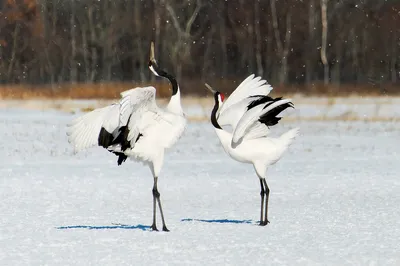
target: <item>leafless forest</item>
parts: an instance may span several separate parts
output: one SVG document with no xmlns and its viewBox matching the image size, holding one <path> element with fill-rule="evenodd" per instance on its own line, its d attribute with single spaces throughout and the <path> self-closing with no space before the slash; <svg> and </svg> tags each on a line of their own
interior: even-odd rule
<svg viewBox="0 0 400 266">
<path fill-rule="evenodd" d="M 202 81 L 218 81 L 222 84 L 226 81 L 239 81 L 251 73 L 259 74 L 277 86 L 295 87 L 300 91 L 317 85 L 337 89 L 348 86 L 357 86 L 383 92 L 390 87 L 394 93 L 399 82 L 400 60 L 400 1 L 394 0 L 196 0 L 9 0 L 0 0 L 0 81 L 3 85 L 14 84 L 29 84 L 33 86 L 48 86 L 55 91 L 62 84 L 69 84 L 121 82 L 144 83 L 154 80 L 147 66 L 150 42 L 155 40 L 156 56 L 163 67 L 177 76 L 181 84 L 187 84 L 184 93 L 203 94 Z"/>
</svg>

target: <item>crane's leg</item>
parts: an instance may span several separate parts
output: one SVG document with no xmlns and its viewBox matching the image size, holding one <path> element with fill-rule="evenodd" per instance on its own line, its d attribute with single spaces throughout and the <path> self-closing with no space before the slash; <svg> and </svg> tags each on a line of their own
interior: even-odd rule
<svg viewBox="0 0 400 266">
<path fill-rule="evenodd" d="M 265 212 L 264 225 L 267 225 L 269 223 L 268 216 L 268 208 L 269 198 L 270 190 L 265 179 L 265 178 L 262 180 L 264 185 L 266 197 L 265 208 Z"/>
<path fill-rule="evenodd" d="M 266 171 L 266 166 L 265 162 L 261 161 L 255 161 L 253 165 L 258 176 L 260 180 L 261 190 L 261 194 L 260 192 L 261 198 L 261 211 L 260 226 L 264 226 L 268 224 L 269 222 L 267 218 L 269 193 L 270 192 L 265 179 Z M 264 200 L 265 198 L 265 202 L 264 204 Z"/>
<path fill-rule="evenodd" d="M 157 194 L 159 197 L 159 193 L 157 189 L 157 177 L 155 177 L 152 191 L 153 197 L 153 223 L 151 227 L 152 230 L 154 231 L 158 231 L 157 227 L 156 226 L 156 204 Z"/>
<path fill-rule="evenodd" d="M 161 215 L 161 217 L 163 225 L 163 231 L 169 231 L 166 225 L 163 213 L 162 206 L 160 198 L 160 194 L 157 188 L 157 183 L 158 177 L 155 177 L 154 180 L 153 194 L 158 203 Z M 154 206 L 155 208 L 155 205 Z"/>
<path fill-rule="evenodd" d="M 261 190 L 260 194 L 261 198 L 261 209 L 260 224 L 259 224 L 260 226 L 264 225 L 263 221 L 264 217 L 264 202 L 265 192 L 263 183 L 261 178 L 260 177 L 260 182 Z"/>
</svg>

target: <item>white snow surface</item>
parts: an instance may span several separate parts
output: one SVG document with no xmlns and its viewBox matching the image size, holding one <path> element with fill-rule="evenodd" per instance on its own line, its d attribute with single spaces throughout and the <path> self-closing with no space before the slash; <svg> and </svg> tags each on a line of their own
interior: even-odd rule
<svg viewBox="0 0 400 266">
<path fill-rule="evenodd" d="M 159 181 L 159 188 L 169 232 L 153 232 L 149 230 L 152 219 L 152 178 L 149 168 L 129 160 L 117 167 L 117 157 L 98 146 L 74 155 L 66 137 L 66 125 L 75 115 L 52 111 L 39 111 L 11 109 L 1 109 L 0 114 L 1 142 L 0 140 L 0 265 L 400 265 L 400 140 L 399 136 L 400 124 L 393 122 L 343 122 L 281 121 L 275 135 L 299 125 L 301 134 L 279 162 L 268 170 L 267 181 L 271 190 L 269 206 L 269 225 L 262 227 L 258 226 L 260 206 L 260 186 L 252 166 L 238 163 L 225 154 L 209 122 L 190 122 L 184 135 L 175 147 L 167 153 Z M 158 214 L 157 227 L 161 230 L 161 220 Z"/>
</svg>

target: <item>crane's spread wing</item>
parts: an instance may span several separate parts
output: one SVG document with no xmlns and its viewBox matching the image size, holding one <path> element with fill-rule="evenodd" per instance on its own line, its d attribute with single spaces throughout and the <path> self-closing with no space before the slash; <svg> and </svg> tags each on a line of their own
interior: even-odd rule
<svg viewBox="0 0 400 266">
<path fill-rule="evenodd" d="M 73 145 L 75 152 L 97 145 L 105 147 L 109 145 L 114 144 L 117 139 L 122 140 L 119 136 L 124 134 L 124 142 L 135 142 L 139 136 L 140 122 L 142 117 L 145 112 L 151 112 L 156 113 L 159 111 L 155 101 L 155 87 L 138 87 L 121 93 L 121 98 L 119 102 L 102 108 L 96 109 L 72 121 L 68 126 L 67 134 L 69 142 Z"/>
<path fill-rule="evenodd" d="M 251 101 L 251 99 L 247 98 L 245 98 L 235 103 L 224 110 L 224 112 L 219 113 L 217 120 L 221 127 L 222 126 L 230 126 L 233 128 L 235 128 L 240 119 L 243 115 L 245 112 L 248 105 Z"/>
<path fill-rule="evenodd" d="M 229 112 L 228 109 L 232 110 L 230 107 L 248 97 L 252 95 L 263 95 L 265 96 L 269 94 L 272 89 L 271 85 L 267 84 L 267 81 L 255 76 L 256 75 L 252 74 L 251 75 L 241 82 L 241 83 L 223 103 L 219 110 L 219 116 L 224 112 Z"/>
<path fill-rule="evenodd" d="M 276 124 L 281 119 L 277 115 L 285 109 L 293 106 L 290 99 L 278 99 L 272 102 L 267 102 L 266 104 L 258 105 L 250 109 L 242 116 L 233 132 L 232 143 L 238 143 L 246 134 L 250 134 L 251 130 L 251 126 L 258 129 L 253 133 L 256 137 L 259 133 L 260 127 L 256 124 L 261 123 L 268 127 Z"/>
<path fill-rule="evenodd" d="M 244 80 L 228 98 L 224 102 L 219 110 L 218 115 L 218 121 L 221 126 L 229 125 L 234 128 L 237 124 L 240 119 L 247 110 L 249 105 L 254 101 L 254 97 L 266 97 L 273 88 L 268 84 L 266 80 L 262 80 L 261 77 L 254 77 L 254 73 Z"/>
<path fill-rule="evenodd" d="M 224 112 L 220 114 L 217 120 L 220 125 L 223 126 L 229 125 L 235 128 L 237 124 L 245 112 L 254 107 L 260 105 L 264 105 L 268 103 L 268 102 L 272 102 L 282 98 L 274 99 L 268 96 L 264 95 L 252 95 L 243 99 L 227 108 Z"/>
<path fill-rule="evenodd" d="M 135 115 L 139 115 L 148 110 L 155 111 L 159 111 L 155 101 L 156 89 L 151 86 L 147 87 L 139 87 L 128 90 L 121 93 L 121 100 L 119 101 L 120 109 L 119 114 L 120 112 L 120 120 L 121 124 L 125 124 L 126 126 L 128 120 L 130 116 Z"/>
<path fill-rule="evenodd" d="M 115 104 L 101 108 L 96 109 L 82 116 L 77 118 L 68 124 L 67 134 L 69 142 L 73 145 L 75 153 L 85 149 L 98 144 L 98 136 L 101 129 L 107 120 L 106 126 L 109 128 L 116 128 L 118 125 L 118 113 L 119 107 L 117 104 Z"/>
<path fill-rule="evenodd" d="M 135 142 L 139 135 L 141 127 L 143 127 L 143 114 L 147 112 L 152 112 L 156 114 L 160 111 L 155 102 L 156 88 L 149 86 L 151 87 L 141 87 L 129 90 L 121 93 L 122 98 L 120 101 L 120 121 L 121 125 L 127 125 L 129 132 L 126 141 L 130 142 L 134 141 Z"/>
<path fill-rule="evenodd" d="M 243 138 L 243 140 L 257 139 L 258 138 L 265 137 L 269 134 L 270 130 L 269 127 L 262 123 L 258 121 L 256 121 L 246 129 Z"/>
</svg>

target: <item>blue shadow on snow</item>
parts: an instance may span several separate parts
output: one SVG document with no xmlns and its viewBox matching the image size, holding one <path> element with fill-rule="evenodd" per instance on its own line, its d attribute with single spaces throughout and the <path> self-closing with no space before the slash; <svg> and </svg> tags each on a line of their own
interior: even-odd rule
<svg viewBox="0 0 400 266">
<path fill-rule="evenodd" d="M 220 223 L 237 224 L 249 224 L 254 223 L 250 220 L 239 220 L 221 219 L 213 219 L 209 220 L 201 219 L 183 218 L 185 219 L 181 219 L 181 221 L 195 221 L 209 223 Z"/>
<path fill-rule="evenodd" d="M 64 226 L 56 227 L 56 229 L 64 230 L 71 229 L 81 229 L 96 230 L 115 229 L 126 229 L 133 230 L 137 229 L 139 230 L 146 231 L 151 230 L 151 227 L 149 226 L 138 224 L 140 225 L 131 225 L 117 224 L 114 224 L 110 225 L 101 226 L 83 225 L 78 225 Z"/>
</svg>

